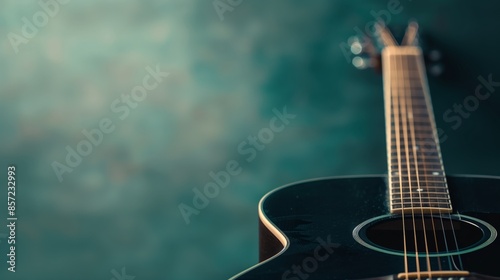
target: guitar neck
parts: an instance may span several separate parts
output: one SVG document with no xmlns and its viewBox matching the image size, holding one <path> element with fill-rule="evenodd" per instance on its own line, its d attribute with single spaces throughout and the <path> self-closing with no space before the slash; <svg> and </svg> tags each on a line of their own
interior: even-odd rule
<svg viewBox="0 0 500 280">
<path fill-rule="evenodd" d="M 451 212 L 452 208 L 444 168 L 442 162 L 438 139 L 426 78 L 421 49 L 415 46 L 388 46 L 382 51 L 386 130 L 386 135 L 388 159 L 390 206 L 392 213 L 436 213 Z"/>
</svg>

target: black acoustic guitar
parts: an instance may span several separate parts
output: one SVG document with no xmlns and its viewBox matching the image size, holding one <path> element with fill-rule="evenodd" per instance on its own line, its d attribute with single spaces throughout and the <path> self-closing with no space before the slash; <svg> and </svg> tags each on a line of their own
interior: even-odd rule
<svg viewBox="0 0 500 280">
<path fill-rule="evenodd" d="M 480 176 L 446 176 L 442 162 L 438 138 L 427 84 L 422 52 L 416 41 L 417 25 L 411 22 L 400 45 L 396 41 L 387 29 L 379 25 L 378 34 L 383 46 L 381 57 L 383 74 L 388 162 L 388 174 L 384 176 L 325 178 L 299 182 L 276 189 L 265 196 L 259 204 L 260 232 L 260 263 L 231 279 L 278 279 L 282 280 L 347 279 L 435 279 L 439 280 L 484 279 L 500 279 L 500 240 L 496 237 L 500 226 L 500 178 Z"/>
</svg>

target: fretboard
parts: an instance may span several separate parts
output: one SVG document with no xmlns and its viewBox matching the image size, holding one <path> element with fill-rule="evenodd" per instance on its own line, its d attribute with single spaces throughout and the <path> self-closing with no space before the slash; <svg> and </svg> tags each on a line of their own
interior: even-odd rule
<svg viewBox="0 0 500 280">
<path fill-rule="evenodd" d="M 388 158 L 389 200 L 392 213 L 434 213 L 451 212 L 452 208 L 445 176 L 428 88 L 426 79 L 424 66 L 420 48 L 413 46 L 389 46 L 384 49 L 382 54 L 383 68 L 387 147 Z"/>
</svg>

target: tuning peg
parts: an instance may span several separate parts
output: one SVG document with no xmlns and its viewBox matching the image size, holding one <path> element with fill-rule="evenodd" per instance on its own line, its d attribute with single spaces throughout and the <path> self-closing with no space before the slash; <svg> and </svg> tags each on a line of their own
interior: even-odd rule
<svg viewBox="0 0 500 280">
<path fill-rule="evenodd" d="M 351 53 L 355 55 L 358 55 L 362 53 L 364 48 L 362 41 L 358 36 L 353 36 L 348 39 L 348 44 L 350 48 Z"/>
<path fill-rule="evenodd" d="M 429 60 L 429 61 L 436 62 L 440 61 L 442 57 L 442 55 L 440 51 L 436 49 L 433 49 L 429 51 L 427 56 Z"/>
<path fill-rule="evenodd" d="M 440 51 L 436 49 L 432 49 L 427 53 L 426 57 L 427 63 L 427 68 L 430 75 L 437 77 L 442 75 L 444 71 L 444 66 L 442 62 L 442 55 Z"/>
<path fill-rule="evenodd" d="M 358 36 L 352 36 L 347 41 L 351 52 L 354 56 L 351 61 L 353 66 L 360 70 L 368 68 L 373 66 L 371 57 L 373 53 L 373 48 L 370 41 L 366 38 L 362 38 Z"/>
<path fill-rule="evenodd" d="M 355 56 L 352 60 L 352 65 L 358 69 L 361 70 L 365 69 L 372 66 L 370 58 L 358 56 Z"/>
<path fill-rule="evenodd" d="M 435 63 L 437 64 L 431 64 L 428 68 L 429 73 L 433 76 L 437 77 L 442 75 L 444 71 L 444 67 L 443 64 L 439 63 Z"/>
</svg>

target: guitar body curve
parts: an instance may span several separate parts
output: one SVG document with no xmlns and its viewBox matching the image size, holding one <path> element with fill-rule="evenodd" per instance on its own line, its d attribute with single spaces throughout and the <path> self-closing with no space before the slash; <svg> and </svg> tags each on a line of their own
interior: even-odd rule
<svg viewBox="0 0 500 280">
<path fill-rule="evenodd" d="M 295 280 L 310 279 L 394 279 L 398 273 L 404 272 L 404 258 L 397 255 L 371 249 L 357 241 L 353 235 L 353 230 L 367 220 L 388 215 L 389 211 L 386 176 L 365 176 L 363 177 L 350 177 L 328 178 L 305 181 L 285 186 L 271 192 L 262 199 L 259 206 L 260 228 L 260 257 L 261 263 L 237 275 L 233 279 L 286 279 Z M 481 221 L 495 229 L 500 230 L 500 178 L 485 176 L 446 176 L 453 204 L 453 215 L 468 217 Z M 452 257 L 442 256 L 443 271 L 447 265 L 463 265 L 464 269 L 472 273 L 468 277 L 451 279 L 500 279 L 500 271 L 498 266 L 500 258 L 500 241 L 493 232 L 488 244 L 481 248 Z M 410 256 L 409 263 L 416 259 Z"/>
</svg>

